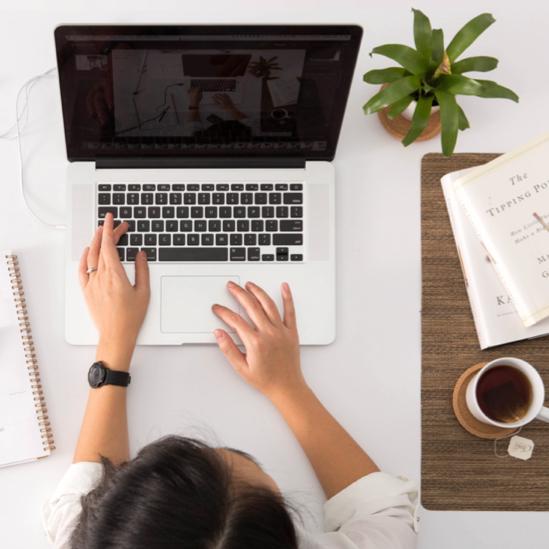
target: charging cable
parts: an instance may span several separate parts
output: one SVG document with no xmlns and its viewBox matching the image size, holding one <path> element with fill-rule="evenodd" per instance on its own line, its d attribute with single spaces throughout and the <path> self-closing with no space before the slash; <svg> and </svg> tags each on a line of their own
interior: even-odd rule
<svg viewBox="0 0 549 549">
<path fill-rule="evenodd" d="M 15 119 L 15 123 L 6 130 L 0 133 L 0 139 L 9 140 L 17 139 L 18 145 L 18 154 L 20 178 L 19 179 L 21 195 L 26 208 L 37 221 L 49 228 L 56 229 L 65 229 L 66 225 L 51 223 L 46 221 L 37 214 L 30 205 L 27 199 L 25 187 L 25 168 L 23 158 L 21 142 L 21 136 L 29 118 L 29 104 L 30 92 L 37 82 L 58 70 L 54 67 L 42 73 L 31 78 L 24 83 L 19 90 L 16 97 Z"/>
</svg>

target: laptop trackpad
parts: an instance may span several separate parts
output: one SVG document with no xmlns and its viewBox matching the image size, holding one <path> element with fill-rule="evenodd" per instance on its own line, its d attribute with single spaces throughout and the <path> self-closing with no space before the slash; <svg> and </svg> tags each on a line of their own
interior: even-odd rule
<svg viewBox="0 0 549 549">
<path fill-rule="evenodd" d="M 211 306 L 215 303 L 227 306 L 238 312 L 238 306 L 227 291 L 226 285 L 229 280 L 239 284 L 240 280 L 238 276 L 165 276 L 161 277 L 161 331 L 165 333 L 199 333 L 210 332 L 219 327 L 232 331 L 212 313 Z"/>
</svg>

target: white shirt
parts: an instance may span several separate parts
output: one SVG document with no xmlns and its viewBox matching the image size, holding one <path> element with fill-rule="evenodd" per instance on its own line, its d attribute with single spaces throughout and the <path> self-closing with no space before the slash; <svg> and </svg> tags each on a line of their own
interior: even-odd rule
<svg viewBox="0 0 549 549">
<path fill-rule="evenodd" d="M 358 480 L 327 501 L 324 506 L 324 517 L 325 533 L 316 534 L 305 531 L 302 527 L 296 525 L 300 549 L 412 549 L 416 547 L 416 526 L 417 490 L 414 483 L 404 478 L 396 477 L 377 471 Z M 94 488 L 99 482 L 102 472 L 102 464 L 90 462 L 81 462 L 71 465 L 43 510 L 43 523 L 49 540 L 56 549 L 71 549 L 70 538 L 80 516 L 81 508 L 80 498 Z"/>
</svg>

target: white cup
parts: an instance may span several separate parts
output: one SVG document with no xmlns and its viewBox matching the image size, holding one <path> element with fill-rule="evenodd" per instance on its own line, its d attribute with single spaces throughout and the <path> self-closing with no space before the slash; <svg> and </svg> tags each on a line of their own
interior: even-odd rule
<svg viewBox="0 0 549 549">
<path fill-rule="evenodd" d="M 545 389 L 544 384 L 537 370 L 529 363 L 521 359 L 509 357 L 504 357 L 489 362 L 475 374 L 469 383 L 466 390 L 466 400 L 467 406 L 472 415 L 481 422 L 501 428 L 515 429 L 523 426 L 535 419 L 538 419 L 549 423 L 549 408 L 544 407 L 545 395 Z M 503 365 L 512 367 L 522 372 L 526 377 L 530 384 L 532 398 L 528 410 L 520 420 L 510 423 L 497 421 L 490 418 L 483 412 L 479 405 L 477 398 L 477 387 L 480 379 L 488 370 Z"/>
</svg>

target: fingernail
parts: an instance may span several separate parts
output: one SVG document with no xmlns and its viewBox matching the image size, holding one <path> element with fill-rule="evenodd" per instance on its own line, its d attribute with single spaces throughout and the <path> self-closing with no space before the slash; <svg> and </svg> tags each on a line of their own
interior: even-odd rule
<svg viewBox="0 0 549 549">
<path fill-rule="evenodd" d="M 245 285 L 248 286 L 252 286 L 252 287 L 256 285 L 253 282 L 249 281 L 247 281 Z"/>
<path fill-rule="evenodd" d="M 217 339 L 221 339 L 223 336 L 223 332 L 221 330 L 217 329 L 214 330 L 214 335 Z"/>
<path fill-rule="evenodd" d="M 237 286 L 236 285 L 233 281 L 228 281 L 228 286 L 229 288 L 233 288 Z"/>
<path fill-rule="evenodd" d="M 217 304 L 213 304 L 212 307 L 212 309 L 215 309 L 219 307 L 219 305 Z"/>
<path fill-rule="evenodd" d="M 283 282 L 282 285 L 283 290 L 285 293 L 289 293 L 289 286 L 287 282 Z"/>
</svg>

